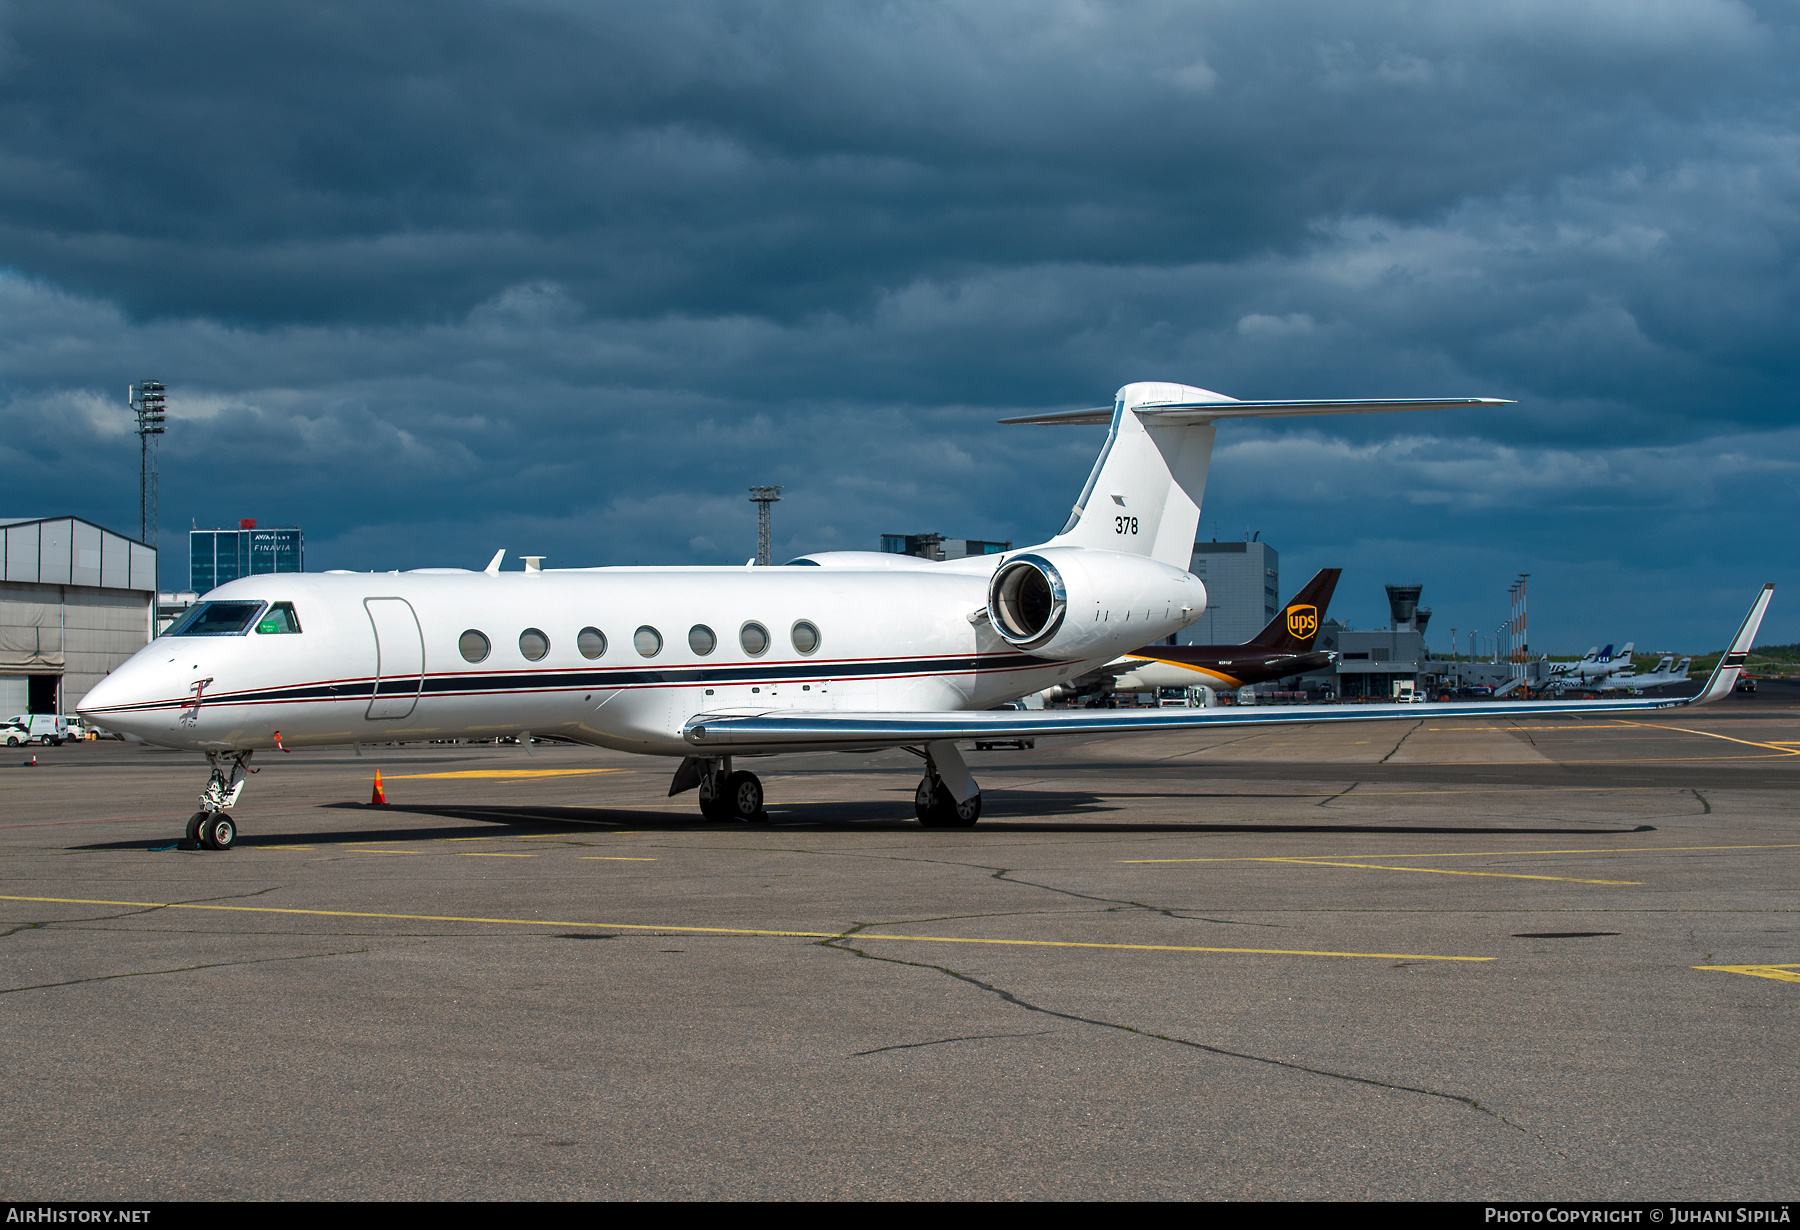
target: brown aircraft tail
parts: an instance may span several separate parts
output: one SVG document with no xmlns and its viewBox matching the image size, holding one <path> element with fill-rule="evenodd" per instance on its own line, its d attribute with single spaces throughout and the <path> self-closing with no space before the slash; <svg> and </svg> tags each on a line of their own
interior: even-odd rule
<svg viewBox="0 0 1800 1230">
<path fill-rule="evenodd" d="M 1291 599 L 1277 613 L 1274 619 L 1246 644 L 1262 651 L 1297 654 L 1310 651 L 1316 636 L 1326 617 L 1327 608 L 1341 574 L 1341 569 L 1328 568 L 1321 570 Z"/>
</svg>

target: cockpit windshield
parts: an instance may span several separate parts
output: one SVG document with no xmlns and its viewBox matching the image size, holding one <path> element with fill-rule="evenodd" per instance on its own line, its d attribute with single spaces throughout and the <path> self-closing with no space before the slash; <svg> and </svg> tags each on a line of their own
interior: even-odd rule
<svg viewBox="0 0 1800 1230">
<path fill-rule="evenodd" d="M 277 602 L 272 604 L 257 623 L 256 629 L 259 634 L 296 634 L 302 632 L 293 604 L 286 602 Z"/>
<path fill-rule="evenodd" d="M 265 606 L 261 601 L 216 601 L 198 604 L 165 632 L 164 636 L 200 636 L 243 635 Z"/>
</svg>

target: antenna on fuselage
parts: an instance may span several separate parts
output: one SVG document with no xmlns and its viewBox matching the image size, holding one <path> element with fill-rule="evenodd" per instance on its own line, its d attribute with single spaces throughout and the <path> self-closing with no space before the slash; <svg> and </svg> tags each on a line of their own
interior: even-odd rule
<svg viewBox="0 0 1800 1230">
<path fill-rule="evenodd" d="M 500 569 L 501 563 L 506 553 L 506 549 L 503 548 L 498 550 L 484 571 L 487 575 L 497 575 Z"/>
</svg>

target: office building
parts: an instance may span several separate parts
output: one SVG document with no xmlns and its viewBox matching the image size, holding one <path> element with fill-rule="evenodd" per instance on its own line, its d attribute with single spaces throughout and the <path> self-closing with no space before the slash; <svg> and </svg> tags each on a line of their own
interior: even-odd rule
<svg viewBox="0 0 1800 1230">
<path fill-rule="evenodd" d="M 1012 547 L 1012 542 L 955 539 L 932 533 L 915 535 L 883 534 L 880 549 L 883 553 L 907 555 L 925 559 L 943 560 L 1004 553 Z"/>
<path fill-rule="evenodd" d="M 1208 604 L 1202 618 L 1176 635 L 1178 644 L 1236 644 L 1249 640 L 1272 619 L 1281 600 L 1278 551 L 1257 537 L 1247 541 L 1200 542 L 1193 545 L 1190 569 L 1206 586 Z"/>
<path fill-rule="evenodd" d="M 303 571 L 303 534 L 299 527 L 274 527 L 258 529 L 255 519 L 244 519 L 237 530 L 215 529 L 195 529 L 190 532 L 190 591 L 202 595 L 219 586 L 246 576 Z"/>
</svg>

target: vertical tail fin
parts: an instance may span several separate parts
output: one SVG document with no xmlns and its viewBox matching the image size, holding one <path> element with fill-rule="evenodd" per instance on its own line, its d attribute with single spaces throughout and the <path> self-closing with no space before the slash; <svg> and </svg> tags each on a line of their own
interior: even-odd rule
<svg viewBox="0 0 1800 1230">
<path fill-rule="evenodd" d="M 1304 653 L 1311 650 L 1319 628 L 1325 620 L 1327 609 L 1341 574 L 1341 569 L 1320 569 L 1276 615 L 1274 619 L 1246 644 L 1258 650 L 1283 653 Z"/>
<path fill-rule="evenodd" d="M 1109 435 L 1063 530 L 1046 545 L 1071 545 L 1140 554 L 1185 570 L 1191 562 L 1216 429 L 1211 423 L 1160 423 L 1137 412 L 1162 404 L 1206 400 L 1230 401 L 1208 391 L 1178 384 L 1138 383 L 1121 387 L 1113 408 Z"/>
</svg>

